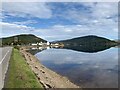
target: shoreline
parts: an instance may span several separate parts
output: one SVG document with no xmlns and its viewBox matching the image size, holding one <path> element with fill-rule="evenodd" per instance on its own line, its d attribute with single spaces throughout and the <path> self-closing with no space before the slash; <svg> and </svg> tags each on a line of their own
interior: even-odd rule
<svg viewBox="0 0 120 90">
<path fill-rule="evenodd" d="M 80 88 L 81 90 L 81 87 L 76 85 L 70 81 L 70 80 L 65 77 L 60 75 L 53 71 L 48 68 L 47 68 L 43 65 L 42 65 L 38 59 L 33 55 L 26 51 L 27 49 L 25 47 L 21 47 L 20 50 L 20 51 L 25 59 L 28 65 L 29 65 L 36 76 L 39 82 L 42 84 L 45 89 L 54 88 L 54 89 L 57 88 Z"/>
</svg>

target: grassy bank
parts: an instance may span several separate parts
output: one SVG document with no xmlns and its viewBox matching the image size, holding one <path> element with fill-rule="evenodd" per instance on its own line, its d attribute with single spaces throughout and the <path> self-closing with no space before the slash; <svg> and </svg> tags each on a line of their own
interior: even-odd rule
<svg viewBox="0 0 120 90">
<path fill-rule="evenodd" d="M 10 62 L 8 73 L 5 84 L 5 88 L 41 88 L 41 90 L 42 90 L 42 86 L 38 81 L 36 77 L 29 66 L 27 64 L 24 58 L 17 49 L 13 49 L 13 51 Z"/>
</svg>

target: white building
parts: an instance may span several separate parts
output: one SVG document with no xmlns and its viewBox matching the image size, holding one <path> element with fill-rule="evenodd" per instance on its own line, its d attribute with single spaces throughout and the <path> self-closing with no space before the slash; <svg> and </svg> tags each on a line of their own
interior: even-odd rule
<svg viewBox="0 0 120 90">
<path fill-rule="evenodd" d="M 42 44 L 43 46 L 43 42 L 41 42 L 37 44 L 41 46 Z"/>
<path fill-rule="evenodd" d="M 33 43 L 30 45 L 35 46 L 37 45 L 37 43 Z"/>
<path fill-rule="evenodd" d="M 47 45 L 50 45 L 50 42 L 47 42 Z"/>
</svg>

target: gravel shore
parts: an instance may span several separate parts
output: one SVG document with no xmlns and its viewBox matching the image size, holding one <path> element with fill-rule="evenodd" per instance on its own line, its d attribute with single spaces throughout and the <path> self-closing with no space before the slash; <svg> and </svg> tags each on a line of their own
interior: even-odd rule
<svg viewBox="0 0 120 90">
<path fill-rule="evenodd" d="M 25 58 L 27 63 L 31 68 L 32 70 L 35 74 L 40 83 L 42 84 L 45 89 L 49 89 L 51 88 L 55 90 L 57 88 L 79 88 L 81 90 L 81 88 L 68 80 L 67 78 L 62 76 L 51 70 L 47 68 L 43 65 L 42 65 L 38 59 L 33 55 L 27 52 L 26 53 L 26 48 L 21 48 L 20 51 Z"/>
</svg>

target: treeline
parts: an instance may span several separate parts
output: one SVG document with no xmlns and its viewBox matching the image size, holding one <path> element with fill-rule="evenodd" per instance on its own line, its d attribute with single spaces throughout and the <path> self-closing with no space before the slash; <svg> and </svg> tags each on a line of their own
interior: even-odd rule
<svg viewBox="0 0 120 90">
<path fill-rule="evenodd" d="M 77 51 L 88 52 L 96 52 L 104 50 L 115 46 L 119 44 L 118 43 L 114 41 L 101 37 L 90 35 L 91 36 L 87 36 L 76 38 L 71 39 L 67 40 L 59 41 L 56 43 L 64 44 L 64 47 L 62 48 L 75 50 Z"/>
<path fill-rule="evenodd" d="M 111 40 L 101 37 L 90 35 L 88 36 L 80 37 L 67 40 L 59 41 L 58 42 L 58 43 L 62 43 L 66 46 L 94 46 L 103 45 L 101 46 L 106 45 L 115 45 L 118 43 L 116 42 Z"/>
<path fill-rule="evenodd" d="M 34 36 L 36 35 L 28 34 L 24 34 L 22 35 L 18 35 L 5 38 L 1 38 L 2 42 L 2 45 L 26 45 L 32 43 L 43 42 L 47 42 L 47 41 L 41 38 Z"/>
</svg>

